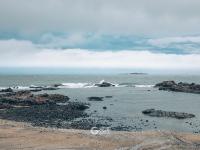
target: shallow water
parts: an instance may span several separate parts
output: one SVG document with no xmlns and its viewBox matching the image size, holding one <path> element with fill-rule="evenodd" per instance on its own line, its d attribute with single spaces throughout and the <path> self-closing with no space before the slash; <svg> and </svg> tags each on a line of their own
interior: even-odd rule
<svg viewBox="0 0 200 150">
<path fill-rule="evenodd" d="M 200 132 L 200 94 L 182 93 L 174 92 L 160 91 L 152 86 L 159 82 L 166 80 L 173 80 L 177 82 L 181 81 L 184 82 L 189 82 L 200 83 L 200 76 L 166 76 L 162 75 L 158 76 L 154 75 L 128 75 L 122 74 L 120 75 L 58 75 L 38 75 L 16 76 L 12 75 L 8 76 L 0 76 L 0 87 L 4 88 L 5 87 L 21 86 L 21 88 L 28 87 L 31 85 L 39 86 L 50 85 L 61 83 L 65 83 L 66 86 L 58 90 L 54 91 L 45 91 L 51 93 L 58 93 L 63 94 L 69 96 L 72 100 L 76 100 L 85 102 L 89 102 L 91 106 L 87 113 L 92 113 L 92 116 L 97 118 L 104 117 L 110 117 L 114 119 L 109 123 L 113 126 L 119 125 L 136 127 L 130 130 L 167 130 L 191 132 Z M 145 116 L 141 113 L 141 111 L 150 108 L 160 109 L 168 111 L 174 111 L 192 113 L 196 115 L 196 118 L 180 120 L 169 118 L 160 118 Z M 127 86 L 109 87 L 97 87 L 91 86 L 92 85 L 101 81 L 104 80 L 112 83 Z M 98 101 L 90 102 L 86 98 L 90 96 L 114 96 L 111 98 L 104 98 L 104 101 L 96 102 Z M 107 108 L 105 111 L 102 107 L 107 106 Z M 89 83 L 90 87 L 85 87 L 88 85 Z M 93 113 L 95 109 L 97 112 Z"/>
</svg>

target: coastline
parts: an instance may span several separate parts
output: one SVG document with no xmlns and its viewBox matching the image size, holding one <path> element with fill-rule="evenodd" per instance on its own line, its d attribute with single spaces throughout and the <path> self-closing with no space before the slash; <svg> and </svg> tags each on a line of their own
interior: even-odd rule
<svg viewBox="0 0 200 150">
<path fill-rule="evenodd" d="M 147 131 L 137 132 L 115 131 L 111 131 L 110 134 L 95 135 L 91 134 L 89 130 L 66 129 L 46 128 L 38 127 L 34 127 L 27 123 L 23 123 L 1 119 L 0 120 L 0 148 L 3 149 L 19 149 L 19 148 L 24 150 L 33 149 L 51 150 L 56 149 L 68 149 L 72 150 L 85 149 L 89 150 L 96 149 L 116 150 L 137 149 L 191 149 L 200 149 L 200 135 L 198 134 L 171 132 Z"/>
</svg>

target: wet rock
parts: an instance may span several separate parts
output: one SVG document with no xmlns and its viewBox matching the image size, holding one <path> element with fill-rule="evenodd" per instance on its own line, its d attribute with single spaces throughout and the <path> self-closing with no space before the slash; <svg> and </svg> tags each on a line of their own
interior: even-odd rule
<svg viewBox="0 0 200 150">
<path fill-rule="evenodd" d="M 54 87 L 43 87 L 45 88 L 41 88 L 41 90 L 58 90 L 58 88 Z"/>
<path fill-rule="evenodd" d="M 116 86 L 114 84 L 107 82 L 103 81 L 97 84 L 95 84 L 95 86 L 100 87 L 107 87 Z"/>
<path fill-rule="evenodd" d="M 58 88 L 53 85 L 54 86 L 32 86 L 28 87 L 30 88 L 30 91 L 34 91 L 34 90 L 36 91 L 39 90 L 37 91 L 41 90 L 39 91 L 46 90 L 56 90 L 60 88 Z"/>
<path fill-rule="evenodd" d="M 105 107 L 104 105 L 103 109 L 107 109 L 106 105 Z"/>
<path fill-rule="evenodd" d="M 166 111 L 151 109 L 147 109 L 141 112 L 145 115 L 146 115 L 154 117 L 169 117 L 178 119 L 182 119 L 191 118 L 196 117 L 194 116 L 196 115 L 182 112 L 176 112 Z"/>
<path fill-rule="evenodd" d="M 57 87 L 62 86 L 62 84 L 54 84 L 53 87 Z"/>
<path fill-rule="evenodd" d="M 114 96 L 105 96 L 105 98 L 112 98 Z"/>
<path fill-rule="evenodd" d="M 0 90 L 0 92 L 12 92 L 14 91 L 10 88 L 6 88 L 8 89 L 4 89 Z"/>
<path fill-rule="evenodd" d="M 35 92 L 39 92 L 43 90 L 41 89 L 32 89 L 28 91 Z"/>
<path fill-rule="evenodd" d="M 91 101 L 103 101 L 103 97 L 99 97 L 93 96 L 92 97 L 88 97 L 88 100 Z"/>
<path fill-rule="evenodd" d="M 200 86 L 199 84 L 191 83 L 192 84 L 188 83 L 185 83 L 181 82 L 177 83 L 173 81 L 164 81 L 162 82 L 157 84 L 154 86 L 159 88 L 159 90 L 173 91 L 178 92 L 194 93 L 196 93 L 200 94 Z"/>
</svg>

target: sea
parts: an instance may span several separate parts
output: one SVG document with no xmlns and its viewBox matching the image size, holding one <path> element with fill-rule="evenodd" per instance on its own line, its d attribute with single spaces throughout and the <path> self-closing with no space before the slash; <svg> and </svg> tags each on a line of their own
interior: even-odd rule
<svg viewBox="0 0 200 150">
<path fill-rule="evenodd" d="M 102 119 L 111 118 L 109 122 L 110 126 L 119 126 L 125 130 L 135 131 L 158 130 L 184 132 L 200 133 L 200 94 L 185 93 L 177 92 L 161 91 L 154 87 L 155 84 L 167 80 L 172 80 L 179 82 L 195 83 L 200 84 L 200 76 L 194 75 L 157 75 L 135 74 L 97 75 L 89 75 L 83 74 L 85 75 L 0 75 L 0 90 L 8 87 L 25 90 L 32 86 L 50 86 L 56 84 L 63 84 L 58 90 L 48 91 L 41 91 L 44 93 L 56 93 L 69 96 L 71 101 L 78 101 L 90 103 L 90 108 L 86 110 L 93 118 Z M 160 109 L 160 110 L 182 112 L 191 113 L 195 114 L 196 118 L 186 119 L 161 118 L 142 115 L 142 111 L 149 108 Z M 103 81 L 115 84 L 117 86 L 111 87 L 96 87 L 95 84 Z M 103 101 L 88 101 L 88 97 L 93 96 L 104 97 Z M 39 94 L 42 92 L 37 92 L 34 94 Z M 113 96 L 108 98 L 104 96 Z M 104 106 L 108 109 L 103 109 Z"/>
</svg>

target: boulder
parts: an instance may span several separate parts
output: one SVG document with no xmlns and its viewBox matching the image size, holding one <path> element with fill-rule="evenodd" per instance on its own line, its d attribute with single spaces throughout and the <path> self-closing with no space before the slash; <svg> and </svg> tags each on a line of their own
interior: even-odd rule
<svg viewBox="0 0 200 150">
<path fill-rule="evenodd" d="M 100 83 L 96 84 L 95 85 L 95 86 L 100 87 L 107 87 L 116 86 L 114 84 L 107 82 L 106 83 L 103 79 Z"/>
<path fill-rule="evenodd" d="M 105 107 L 104 105 L 103 109 L 107 109 L 106 105 Z"/>
<path fill-rule="evenodd" d="M 99 97 L 93 96 L 92 97 L 88 97 L 88 100 L 91 101 L 103 101 L 103 97 Z"/>
<path fill-rule="evenodd" d="M 167 111 L 159 110 L 151 109 L 147 109 L 141 112 L 145 115 L 146 115 L 154 117 L 168 117 L 172 118 L 181 119 L 191 118 L 196 117 L 194 116 L 196 115 L 182 112 L 177 112 Z"/>
</svg>

